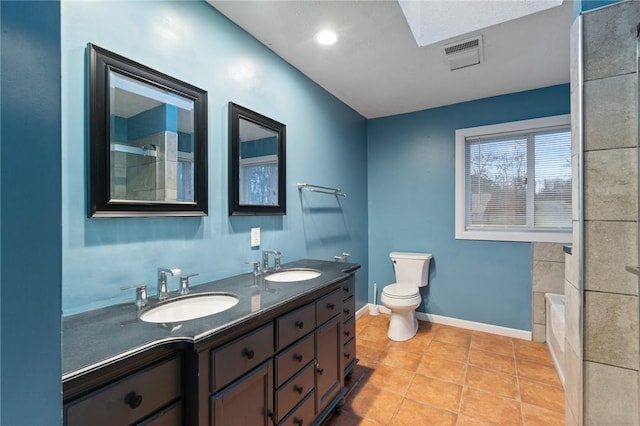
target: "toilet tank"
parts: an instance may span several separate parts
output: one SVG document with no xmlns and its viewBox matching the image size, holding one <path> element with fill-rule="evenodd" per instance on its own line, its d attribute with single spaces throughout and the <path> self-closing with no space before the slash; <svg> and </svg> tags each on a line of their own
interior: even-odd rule
<svg viewBox="0 0 640 426">
<path fill-rule="evenodd" d="M 429 266 L 432 255 L 428 253 L 393 252 L 389 255 L 393 263 L 396 277 L 396 283 L 406 283 L 413 284 L 419 287 L 423 287 L 428 285 L 429 271 Z"/>
</svg>

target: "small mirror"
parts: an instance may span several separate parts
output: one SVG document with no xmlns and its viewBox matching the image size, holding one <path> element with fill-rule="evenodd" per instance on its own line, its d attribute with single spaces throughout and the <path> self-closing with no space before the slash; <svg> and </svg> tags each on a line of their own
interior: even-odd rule
<svg viewBox="0 0 640 426">
<path fill-rule="evenodd" d="M 229 215 L 282 215 L 286 214 L 285 150 L 286 126 L 283 124 L 233 103 L 229 103 L 229 151 L 230 155 L 229 170 Z"/>
<path fill-rule="evenodd" d="M 201 216 L 207 214 L 207 92 L 91 44 L 89 44 L 90 96 L 90 137 L 89 156 L 90 162 L 89 217 L 158 216 Z"/>
</svg>

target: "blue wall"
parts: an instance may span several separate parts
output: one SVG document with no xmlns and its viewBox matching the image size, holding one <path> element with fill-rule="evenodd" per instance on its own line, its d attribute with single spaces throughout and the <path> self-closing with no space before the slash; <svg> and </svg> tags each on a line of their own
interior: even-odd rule
<svg viewBox="0 0 640 426">
<path fill-rule="evenodd" d="M 45 426 L 61 424 L 61 252 L 60 71 L 60 6 L 58 1 L 1 1 L 0 6 L 0 62 L 1 66 L 0 137 L 2 143 L 0 157 L 0 293 L 0 408 L 0 425 L 14 425 Z"/>
<path fill-rule="evenodd" d="M 388 254 L 392 251 L 432 252 L 430 285 L 422 289 L 424 302 L 419 310 L 428 313 L 524 330 L 531 330 L 531 243 L 456 240 L 454 236 L 455 196 L 454 178 L 455 129 L 570 113 L 569 84 L 500 96 L 412 113 L 372 120 L 368 122 L 369 222 L 369 270 L 370 290 L 378 282 L 378 293 L 383 285 L 394 282 L 394 273 Z"/>
<path fill-rule="evenodd" d="M 284 262 L 304 258 L 330 259 L 344 251 L 352 253 L 351 261 L 362 263 L 357 282 L 358 306 L 366 304 L 367 262 L 367 197 L 366 120 L 308 79 L 204 2 L 155 2 L 63 2 L 61 8 L 62 26 L 62 119 L 63 311 L 67 314 L 134 299 L 132 293 L 119 291 L 120 286 L 147 283 L 155 293 L 156 268 L 160 266 L 179 267 L 188 272 L 200 273 L 193 284 L 251 271 L 245 262 L 259 259 L 260 251 L 250 249 L 250 227 L 262 227 L 261 249 L 278 249 L 284 253 Z M 208 91 L 209 157 L 209 216 L 204 218 L 86 219 L 86 156 L 85 101 L 85 49 L 88 41 Z M 287 125 L 287 215 L 283 217 L 229 217 L 227 203 L 227 113 L 229 100 Z M 297 181 L 340 187 L 349 197 L 338 200 L 333 196 L 297 191 Z M 177 288 L 177 279 L 169 284 Z"/>
</svg>

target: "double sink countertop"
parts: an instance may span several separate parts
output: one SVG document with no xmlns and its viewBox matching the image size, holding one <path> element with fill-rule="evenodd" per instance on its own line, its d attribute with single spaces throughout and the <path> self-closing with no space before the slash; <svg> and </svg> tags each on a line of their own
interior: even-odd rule
<svg viewBox="0 0 640 426">
<path fill-rule="evenodd" d="M 317 269 L 322 274 L 318 277 L 304 281 L 282 283 L 265 281 L 262 275 L 255 279 L 252 273 L 244 274 L 193 286 L 190 293 L 214 292 L 234 293 L 239 299 L 238 304 L 227 310 L 212 315 L 175 324 L 157 324 L 144 322 L 138 319 L 138 310 L 134 303 L 133 291 L 131 302 L 116 305 L 68 316 L 63 318 L 63 382 L 67 381 L 124 358 L 157 346 L 180 341 L 195 343 L 202 341 L 244 322 L 274 310 L 305 295 L 311 294 L 346 278 L 360 268 L 359 264 L 304 259 L 282 265 L 282 270 L 301 268 Z"/>
</svg>

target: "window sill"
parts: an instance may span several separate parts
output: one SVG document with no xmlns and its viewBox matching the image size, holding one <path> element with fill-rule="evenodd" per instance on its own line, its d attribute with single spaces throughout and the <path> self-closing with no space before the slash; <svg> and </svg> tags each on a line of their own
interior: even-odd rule
<svg viewBox="0 0 640 426">
<path fill-rule="evenodd" d="M 456 231 L 455 239 L 464 240 L 474 240 L 497 241 L 529 242 L 572 243 L 572 232 L 524 232 L 508 231 L 486 230 L 466 230 L 464 231 Z"/>
</svg>

